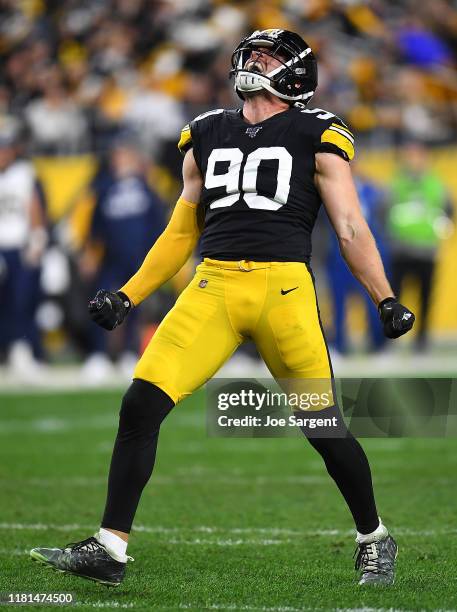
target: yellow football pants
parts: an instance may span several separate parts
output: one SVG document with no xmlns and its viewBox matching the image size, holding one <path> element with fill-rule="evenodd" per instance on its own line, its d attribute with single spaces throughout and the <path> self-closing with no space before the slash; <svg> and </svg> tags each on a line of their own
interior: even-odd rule
<svg viewBox="0 0 457 612">
<path fill-rule="evenodd" d="M 243 341 L 251 338 L 275 379 L 330 379 L 331 368 L 326 345 L 319 320 L 316 296 L 312 278 L 305 264 L 292 262 L 228 262 L 206 259 L 197 268 L 193 279 L 177 300 L 175 305 L 163 320 L 136 366 L 134 377 L 151 382 L 168 394 L 176 403 L 186 397 L 212 377 Z"/>
</svg>

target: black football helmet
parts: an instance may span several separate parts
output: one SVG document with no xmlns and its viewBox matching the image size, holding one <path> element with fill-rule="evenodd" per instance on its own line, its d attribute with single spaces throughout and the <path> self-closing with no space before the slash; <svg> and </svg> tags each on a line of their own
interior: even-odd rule
<svg viewBox="0 0 457 612">
<path fill-rule="evenodd" d="M 317 86 L 317 63 L 310 46 L 297 34 L 288 30 L 276 29 L 258 30 L 242 40 L 232 54 L 232 68 L 229 75 L 235 78 L 234 87 L 239 97 L 244 100 L 244 94 L 263 89 L 286 101 L 307 104 L 313 95 Z M 265 75 L 254 71 L 245 70 L 244 67 L 253 50 L 260 47 L 268 49 L 261 51 L 270 55 L 280 61 L 281 65 Z"/>
</svg>

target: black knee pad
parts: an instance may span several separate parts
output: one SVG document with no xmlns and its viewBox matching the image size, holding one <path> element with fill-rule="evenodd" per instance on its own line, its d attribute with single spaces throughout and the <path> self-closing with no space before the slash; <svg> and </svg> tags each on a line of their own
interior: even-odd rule
<svg viewBox="0 0 457 612">
<path fill-rule="evenodd" d="M 172 399 L 163 391 L 152 383 L 139 379 L 134 379 L 123 398 L 121 406 L 119 424 L 119 431 L 118 435 L 128 435 L 149 436 L 157 432 L 161 424 L 164 419 L 175 405 Z"/>
</svg>

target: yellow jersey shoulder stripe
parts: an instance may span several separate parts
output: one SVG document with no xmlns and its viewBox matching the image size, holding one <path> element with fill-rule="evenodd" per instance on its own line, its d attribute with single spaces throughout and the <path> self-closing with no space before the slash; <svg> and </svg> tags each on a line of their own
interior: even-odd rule
<svg viewBox="0 0 457 612">
<path fill-rule="evenodd" d="M 335 145 L 343 151 L 345 152 L 349 160 L 353 159 L 355 152 L 353 144 L 353 139 L 347 135 L 343 135 L 342 131 L 334 129 L 330 127 L 324 131 L 321 137 L 321 143 L 330 143 Z"/>
<path fill-rule="evenodd" d="M 192 147 L 192 137 L 189 123 L 182 128 L 180 139 L 178 143 L 178 148 L 182 154 L 186 152 L 186 151 Z"/>
<path fill-rule="evenodd" d="M 334 124 L 332 124 L 328 129 L 335 131 L 345 136 L 350 140 L 353 145 L 354 143 L 354 138 L 352 134 L 351 134 L 341 126 L 338 126 Z"/>
<path fill-rule="evenodd" d="M 335 122 L 331 124 L 331 127 L 337 128 L 344 131 L 345 132 L 351 137 L 354 138 L 353 134 L 352 133 L 347 126 L 341 123 L 335 123 Z"/>
</svg>

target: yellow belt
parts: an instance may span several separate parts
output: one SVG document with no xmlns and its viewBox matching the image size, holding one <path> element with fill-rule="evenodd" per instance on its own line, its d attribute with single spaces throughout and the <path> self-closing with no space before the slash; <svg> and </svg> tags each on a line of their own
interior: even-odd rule
<svg viewBox="0 0 457 612">
<path fill-rule="evenodd" d="M 204 257 L 203 264 L 216 267 L 220 269 L 235 270 L 246 272 L 259 269 L 267 269 L 278 266 L 290 265 L 298 262 L 257 262 L 249 260 L 227 261 L 205 258 Z"/>
</svg>

